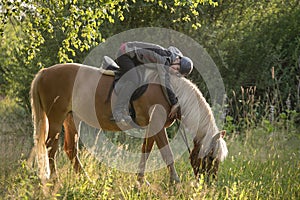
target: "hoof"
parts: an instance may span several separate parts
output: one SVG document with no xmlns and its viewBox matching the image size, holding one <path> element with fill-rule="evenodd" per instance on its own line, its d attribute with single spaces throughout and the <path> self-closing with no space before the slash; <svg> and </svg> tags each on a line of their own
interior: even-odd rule
<svg viewBox="0 0 300 200">
<path fill-rule="evenodd" d="M 171 185 L 180 183 L 181 182 L 179 177 L 177 176 L 175 177 L 171 177 L 170 179 L 170 183 Z"/>
<path fill-rule="evenodd" d="M 142 176 L 138 175 L 137 182 L 138 187 L 141 187 L 143 185 L 150 186 L 150 183 L 146 180 L 145 180 L 144 176 Z"/>
</svg>

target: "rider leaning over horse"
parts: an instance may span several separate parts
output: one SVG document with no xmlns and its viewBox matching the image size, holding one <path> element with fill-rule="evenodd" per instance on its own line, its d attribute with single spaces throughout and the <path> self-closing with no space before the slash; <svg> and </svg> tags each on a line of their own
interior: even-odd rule
<svg viewBox="0 0 300 200">
<path fill-rule="evenodd" d="M 182 75 L 186 75 L 190 74 L 193 68 L 193 63 L 191 59 L 182 55 L 182 53 L 175 47 L 171 46 L 167 49 L 155 44 L 133 41 L 135 42 L 127 42 L 122 44 L 118 52 L 116 62 L 120 67 L 121 73 L 122 75 L 126 74 L 125 78 L 119 86 L 118 91 L 118 97 L 113 109 L 113 114 L 115 122 L 127 126 L 131 121 L 128 110 L 128 103 L 130 99 L 130 95 L 138 88 L 139 82 L 139 77 L 137 67 L 143 65 L 147 67 L 154 68 L 157 70 L 159 77 L 164 89 L 164 92 L 168 98 L 169 102 L 172 107 L 168 117 L 172 119 L 175 118 L 179 109 L 179 104 L 176 96 L 173 91 L 172 87 L 170 84 L 170 74 Z"/>
</svg>

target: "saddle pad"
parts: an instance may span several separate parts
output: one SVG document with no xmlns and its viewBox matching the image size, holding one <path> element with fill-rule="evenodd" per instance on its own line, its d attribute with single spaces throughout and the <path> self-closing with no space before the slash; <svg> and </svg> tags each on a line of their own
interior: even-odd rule
<svg viewBox="0 0 300 200">
<path fill-rule="evenodd" d="M 103 69 L 102 67 L 98 69 L 100 70 L 100 72 L 105 75 L 111 76 L 115 76 L 115 71 L 107 69 Z"/>
<path fill-rule="evenodd" d="M 99 69 L 102 74 L 110 76 L 115 76 L 115 79 L 118 79 L 118 77 L 116 76 L 119 72 L 120 68 L 119 67 L 113 59 L 107 56 L 104 56 L 102 64 L 100 68 Z"/>
</svg>

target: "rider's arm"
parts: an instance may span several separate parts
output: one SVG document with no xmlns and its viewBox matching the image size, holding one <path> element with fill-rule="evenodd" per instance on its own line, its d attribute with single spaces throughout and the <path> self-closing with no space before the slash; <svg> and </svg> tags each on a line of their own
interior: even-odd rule
<svg viewBox="0 0 300 200">
<path fill-rule="evenodd" d="M 133 57 L 137 56 L 136 57 L 140 62 L 146 64 L 144 65 L 151 64 L 156 64 L 169 65 L 171 62 L 171 52 L 158 45 L 150 43 L 138 42 L 127 42 L 126 45 L 126 52 L 130 52 L 130 56 Z"/>
<path fill-rule="evenodd" d="M 172 105 L 174 105 L 178 103 L 178 100 L 176 96 L 173 91 L 175 91 L 174 90 L 170 82 L 170 73 L 168 71 L 168 66 L 163 66 L 165 67 L 160 66 L 162 67 L 157 67 L 157 69 L 161 85 L 163 86 L 163 89 L 165 94 L 168 98 L 169 103 Z"/>
</svg>

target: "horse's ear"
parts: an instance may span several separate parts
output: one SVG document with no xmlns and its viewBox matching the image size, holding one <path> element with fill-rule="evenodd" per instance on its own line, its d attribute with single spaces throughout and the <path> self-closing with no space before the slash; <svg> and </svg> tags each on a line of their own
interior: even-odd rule
<svg viewBox="0 0 300 200">
<path fill-rule="evenodd" d="M 221 130 L 223 131 L 220 131 L 221 138 L 224 138 L 226 134 L 226 130 Z"/>
<path fill-rule="evenodd" d="M 213 137 L 213 141 L 217 141 L 221 136 L 221 132 L 218 133 L 214 135 L 216 136 Z"/>
</svg>

